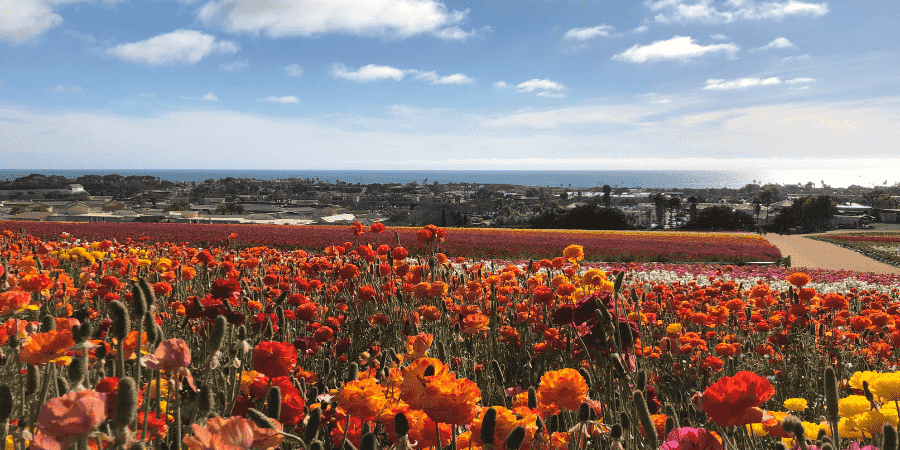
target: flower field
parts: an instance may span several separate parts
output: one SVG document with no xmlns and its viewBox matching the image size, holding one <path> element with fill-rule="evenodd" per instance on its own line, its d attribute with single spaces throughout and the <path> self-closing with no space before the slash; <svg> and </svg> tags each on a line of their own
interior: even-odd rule
<svg viewBox="0 0 900 450">
<path fill-rule="evenodd" d="M 842 246 L 864 254 L 880 261 L 896 266 L 900 266 L 900 233 L 894 232 L 867 232 L 865 233 L 857 233 L 835 234 L 812 236 L 810 238 L 827 242 Z"/>
<path fill-rule="evenodd" d="M 773 261 L 781 256 L 779 251 L 760 236 L 748 233 L 648 232 L 630 231 L 477 229 L 451 229 L 454 239 L 441 244 L 442 251 L 451 256 L 484 259 L 539 259 L 556 257 L 573 241 L 582 245 L 588 258 L 593 261 L 726 262 Z M 137 241 L 149 243 L 172 242 L 198 246 L 214 246 L 226 243 L 243 247 L 262 246 L 316 251 L 348 240 L 347 226 L 220 225 L 216 224 L 112 223 L 12 222 L 0 222 L 0 230 L 10 230 L 17 233 L 23 228 L 27 233 L 44 239 L 59 237 L 63 231 L 82 238 L 97 240 Z M 428 247 L 417 240 L 418 228 L 394 227 L 388 232 L 366 232 L 351 240 L 357 243 L 378 245 L 383 244 L 397 245 L 397 240 L 414 255 L 427 253 Z"/>
<path fill-rule="evenodd" d="M 37 236 L 10 229 L 0 232 L 0 372 L 0 428 L 7 448 L 64 449 L 382 449 L 572 450 L 581 449 L 896 449 L 900 385 L 897 348 L 900 344 L 900 280 L 895 276 L 831 271 L 705 264 L 593 263 L 589 246 L 559 237 L 561 248 L 540 258 L 475 262 L 473 257 L 447 250 L 463 231 L 430 226 L 401 233 L 401 243 L 419 248 L 419 258 L 394 239 L 374 238 L 375 245 L 360 245 L 373 230 L 347 226 L 317 249 L 284 249 L 262 245 L 237 247 L 243 228 L 201 247 L 182 239 L 140 239 L 149 235 L 77 238 L 64 230 Z"/>
</svg>

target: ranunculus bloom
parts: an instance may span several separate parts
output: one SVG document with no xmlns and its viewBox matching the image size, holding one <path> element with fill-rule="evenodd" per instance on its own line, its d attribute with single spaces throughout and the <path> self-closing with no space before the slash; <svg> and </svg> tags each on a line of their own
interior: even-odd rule
<svg viewBox="0 0 900 450">
<path fill-rule="evenodd" d="M 145 366 L 152 369 L 163 370 L 170 372 L 189 366 L 191 362 L 191 355 L 189 347 L 187 343 L 181 339 L 173 338 L 161 342 L 153 354 L 145 356 L 142 361 Z"/>
<path fill-rule="evenodd" d="M 228 419 L 220 417 L 215 417 L 208 420 L 205 427 L 195 424 L 191 424 L 195 435 L 183 437 L 183 442 L 191 450 L 247 450 L 254 444 L 254 433 L 249 420 L 236 416 Z"/>
<path fill-rule="evenodd" d="M 745 425 L 751 423 L 759 423 L 764 415 L 758 407 L 774 396 L 775 391 L 770 382 L 766 379 L 752 372 L 746 371 L 740 371 L 735 376 L 722 378 L 707 388 L 702 395 L 702 408 L 711 420 L 722 426 Z"/>
<path fill-rule="evenodd" d="M 0 316 L 4 316 L 18 312 L 22 310 L 31 303 L 32 297 L 30 293 L 19 289 L 14 289 L 0 293 Z"/>
<path fill-rule="evenodd" d="M 433 334 L 419 333 L 419 334 L 407 337 L 406 348 L 407 352 L 405 356 L 406 358 L 411 360 L 426 357 L 426 353 L 432 344 L 433 342 Z"/>
<path fill-rule="evenodd" d="M 43 333 L 35 333 L 29 337 L 19 354 L 19 360 L 22 362 L 35 365 L 48 363 L 53 360 L 64 356 L 67 350 L 75 344 L 71 332 L 66 330 L 53 330 Z"/>
<path fill-rule="evenodd" d="M 563 252 L 564 258 L 569 261 L 574 263 L 580 261 L 584 259 L 584 255 L 583 246 L 574 244 L 567 246 Z"/>
<path fill-rule="evenodd" d="M 797 287 L 803 287 L 811 281 L 810 276 L 804 273 L 799 272 L 795 272 L 788 276 L 786 280 L 789 283 Z"/>
<path fill-rule="evenodd" d="M 298 357 L 296 348 L 289 343 L 272 341 L 261 341 L 254 350 L 252 359 L 253 365 L 253 370 L 257 371 L 269 377 L 274 378 L 282 376 L 289 376 L 296 365 Z"/>
<path fill-rule="evenodd" d="M 215 279 L 210 290 L 211 297 L 217 299 L 228 299 L 241 291 L 241 284 L 236 280 Z"/>
<path fill-rule="evenodd" d="M 666 441 L 661 445 L 660 450 L 723 450 L 724 446 L 720 438 L 713 433 L 702 428 L 684 427 L 673 429 L 666 438 Z"/>
<path fill-rule="evenodd" d="M 471 423 L 475 416 L 476 403 L 481 399 L 481 393 L 475 382 L 465 378 L 457 379 L 454 373 L 437 375 L 424 378 L 425 386 L 421 402 L 423 411 L 435 422 L 460 425 L 466 425 Z"/>
<path fill-rule="evenodd" d="M 351 381 L 346 384 L 337 396 L 338 405 L 346 411 L 352 416 L 360 418 L 364 421 L 368 421 L 375 418 L 387 402 L 383 389 L 375 378 L 363 378 L 365 379 Z"/>
<path fill-rule="evenodd" d="M 93 390 L 83 390 L 69 393 L 63 396 L 51 399 L 44 404 L 38 416 L 37 428 L 43 437 L 36 439 L 36 447 L 43 449 L 60 448 L 65 448 L 73 442 L 78 436 L 83 435 L 92 431 L 107 419 L 105 409 L 106 395 Z"/>
<path fill-rule="evenodd" d="M 413 409 L 421 409 L 422 405 L 425 384 L 423 380 L 425 372 L 429 366 L 433 366 L 435 375 L 441 375 L 449 372 L 449 367 L 441 362 L 439 359 L 431 358 L 421 358 L 412 362 L 402 370 L 402 382 L 400 386 L 400 399 L 405 402 Z"/>
<path fill-rule="evenodd" d="M 541 377 L 538 391 L 541 395 L 542 401 L 548 404 L 552 404 L 572 411 L 578 410 L 585 399 L 588 391 L 588 386 L 582 375 L 576 370 L 570 368 L 566 368 L 561 370 L 547 372 Z"/>
</svg>

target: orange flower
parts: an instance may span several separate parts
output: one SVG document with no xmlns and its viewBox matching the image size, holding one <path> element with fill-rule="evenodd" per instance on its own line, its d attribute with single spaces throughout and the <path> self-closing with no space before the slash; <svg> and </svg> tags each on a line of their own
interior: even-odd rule
<svg viewBox="0 0 900 450">
<path fill-rule="evenodd" d="M 21 278 L 18 282 L 17 286 L 22 289 L 29 292 L 39 292 L 43 290 L 49 289 L 54 286 L 54 281 L 45 273 L 29 273 Z"/>
<path fill-rule="evenodd" d="M 383 408 L 387 402 L 383 389 L 375 378 L 366 378 L 364 379 L 351 381 L 345 385 L 337 396 L 337 400 L 340 407 L 344 409 L 349 415 L 359 418 L 364 421 L 368 421 L 374 419 Z"/>
<path fill-rule="evenodd" d="M 254 441 L 254 433 L 249 420 L 238 416 L 226 419 L 221 417 L 210 418 L 206 423 L 206 427 L 195 424 L 191 424 L 195 435 L 183 437 L 183 443 L 191 450 L 245 450 L 250 448 Z"/>
<path fill-rule="evenodd" d="M 584 255 L 583 246 L 574 244 L 567 246 L 563 252 L 564 258 L 570 262 L 575 263 L 584 259 Z"/>
<path fill-rule="evenodd" d="M 558 371 L 551 371 L 547 372 L 541 377 L 538 391 L 541 395 L 542 401 L 551 404 L 570 410 L 578 410 L 580 406 L 585 400 L 588 389 L 587 383 L 582 376 L 577 370 L 570 368 L 566 368 Z"/>
<path fill-rule="evenodd" d="M 822 308 L 830 310 L 834 309 L 837 310 L 844 310 L 848 308 L 849 304 L 847 300 L 842 295 L 834 293 L 828 293 L 822 301 L 821 304 Z"/>
<path fill-rule="evenodd" d="M 29 364 L 36 365 L 48 363 L 65 355 L 68 349 L 75 344 L 71 332 L 66 330 L 53 330 L 43 333 L 36 333 L 28 337 L 25 344 L 19 354 L 19 361 Z"/>
<path fill-rule="evenodd" d="M 712 421 L 722 426 L 745 425 L 751 423 L 759 423 L 763 418 L 763 412 L 758 407 L 775 395 L 775 391 L 768 380 L 752 372 L 742 371 L 731 377 L 723 377 L 705 390 L 700 398 L 702 402 L 702 408 Z"/>
<path fill-rule="evenodd" d="M 283 342 L 271 341 L 261 341 L 254 350 L 252 358 L 253 365 L 253 369 L 271 378 L 283 376 L 289 376 L 296 365 L 298 357 L 296 348 L 292 344 Z"/>
<path fill-rule="evenodd" d="M 13 289 L 0 294 L 0 316 L 4 316 L 16 313 L 28 307 L 32 299 L 31 293 L 18 289 Z"/>
<path fill-rule="evenodd" d="M 481 313 L 476 313 L 467 315 L 463 320 L 463 328 L 462 332 L 465 334 L 471 334 L 488 329 L 489 318 Z"/>
<path fill-rule="evenodd" d="M 786 280 L 789 283 L 799 288 L 804 286 L 810 282 L 811 280 L 810 276 L 804 273 L 799 272 L 795 272 L 788 276 Z"/>
<path fill-rule="evenodd" d="M 406 343 L 406 348 L 407 352 L 405 356 L 406 358 L 411 360 L 426 357 L 426 353 L 432 344 L 433 342 L 433 335 L 431 334 L 419 333 L 418 335 L 408 336 Z"/>
<path fill-rule="evenodd" d="M 431 358 L 420 358 L 409 364 L 402 372 L 402 383 L 400 386 L 400 399 L 407 403 L 413 409 L 422 409 L 421 400 L 424 393 L 425 385 L 423 378 L 428 366 L 433 366 L 435 375 L 441 375 L 449 373 L 449 367 L 443 364 L 439 359 Z"/>
<path fill-rule="evenodd" d="M 462 425 L 470 424 L 475 416 L 476 403 L 481 399 L 481 393 L 475 382 L 465 378 L 457 379 L 454 373 L 424 377 L 425 387 L 422 402 L 422 408 L 429 417 L 436 422 L 449 424 Z"/>
</svg>

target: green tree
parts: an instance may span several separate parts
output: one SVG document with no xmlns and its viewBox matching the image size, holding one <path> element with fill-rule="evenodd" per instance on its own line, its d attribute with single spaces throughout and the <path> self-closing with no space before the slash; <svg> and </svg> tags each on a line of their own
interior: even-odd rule
<svg viewBox="0 0 900 450">
<path fill-rule="evenodd" d="M 731 207 L 722 205 L 717 205 L 706 208 L 698 212 L 695 219 L 690 220 L 684 227 L 688 229 L 699 230 L 725 230 L 734 231 L 755 229 L 753 217 L 747 213 L 742 211 L 733 211 Z"/>
<path fill-rule="evenodd" d="M 663 229 L 664 225 L 664 219 L 666 203 L 666 197 L 661 193 L 657 193 L 654 197 L 654 202 L 656 210 L 657 223 L 659 224 L 659 229 Z"/>
<path fill-rule="evenodd" d="M 611 207 L 611 195 L 610 195 L 612 190 L 610 186 L 606 184 L 602 187 L 603 195 L 603 201 L 604 207 L 608 209 L 609 208 Z"/>
</svg>

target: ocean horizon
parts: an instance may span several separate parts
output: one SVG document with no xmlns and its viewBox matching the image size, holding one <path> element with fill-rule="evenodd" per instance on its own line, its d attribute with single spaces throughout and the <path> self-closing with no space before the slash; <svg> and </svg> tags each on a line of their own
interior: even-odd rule
<svg viewBox="0 0 900 450">
<path fill-rule="evenodd" d="M 590 188 L 604 186 L 655 189 L 670 189 L 739 188 L 754 182 L 758 184 L 804 184 L 811 181 L 820 186 L 822 181 L 837 188 L 851 185 L 872 186 L 884 175 L 878 171 L 857 172 L 824 170 L 816 171 L 774 170 L 762 172 L 749 172 L 702 170 L 500 170 L 259 170 L 237 169 L 66 169 L 0 169 L 0 180 L 10 180 L 32 174 L 57 175 L 72 179 L 87 175 L 99 175 L 118 174 L 124 176 L 147 175 L 174 182 L 200 182 L 210 179 L 216 180 L 229 177 L 265 180 L 291 179 L 317 179 L 324 182 L 334 183 L 340 181 L 352 184 L 381 184 L 417 182 L 421 184 L 448 183 L 500 184 L 575 188 Z"/>
</svg>

